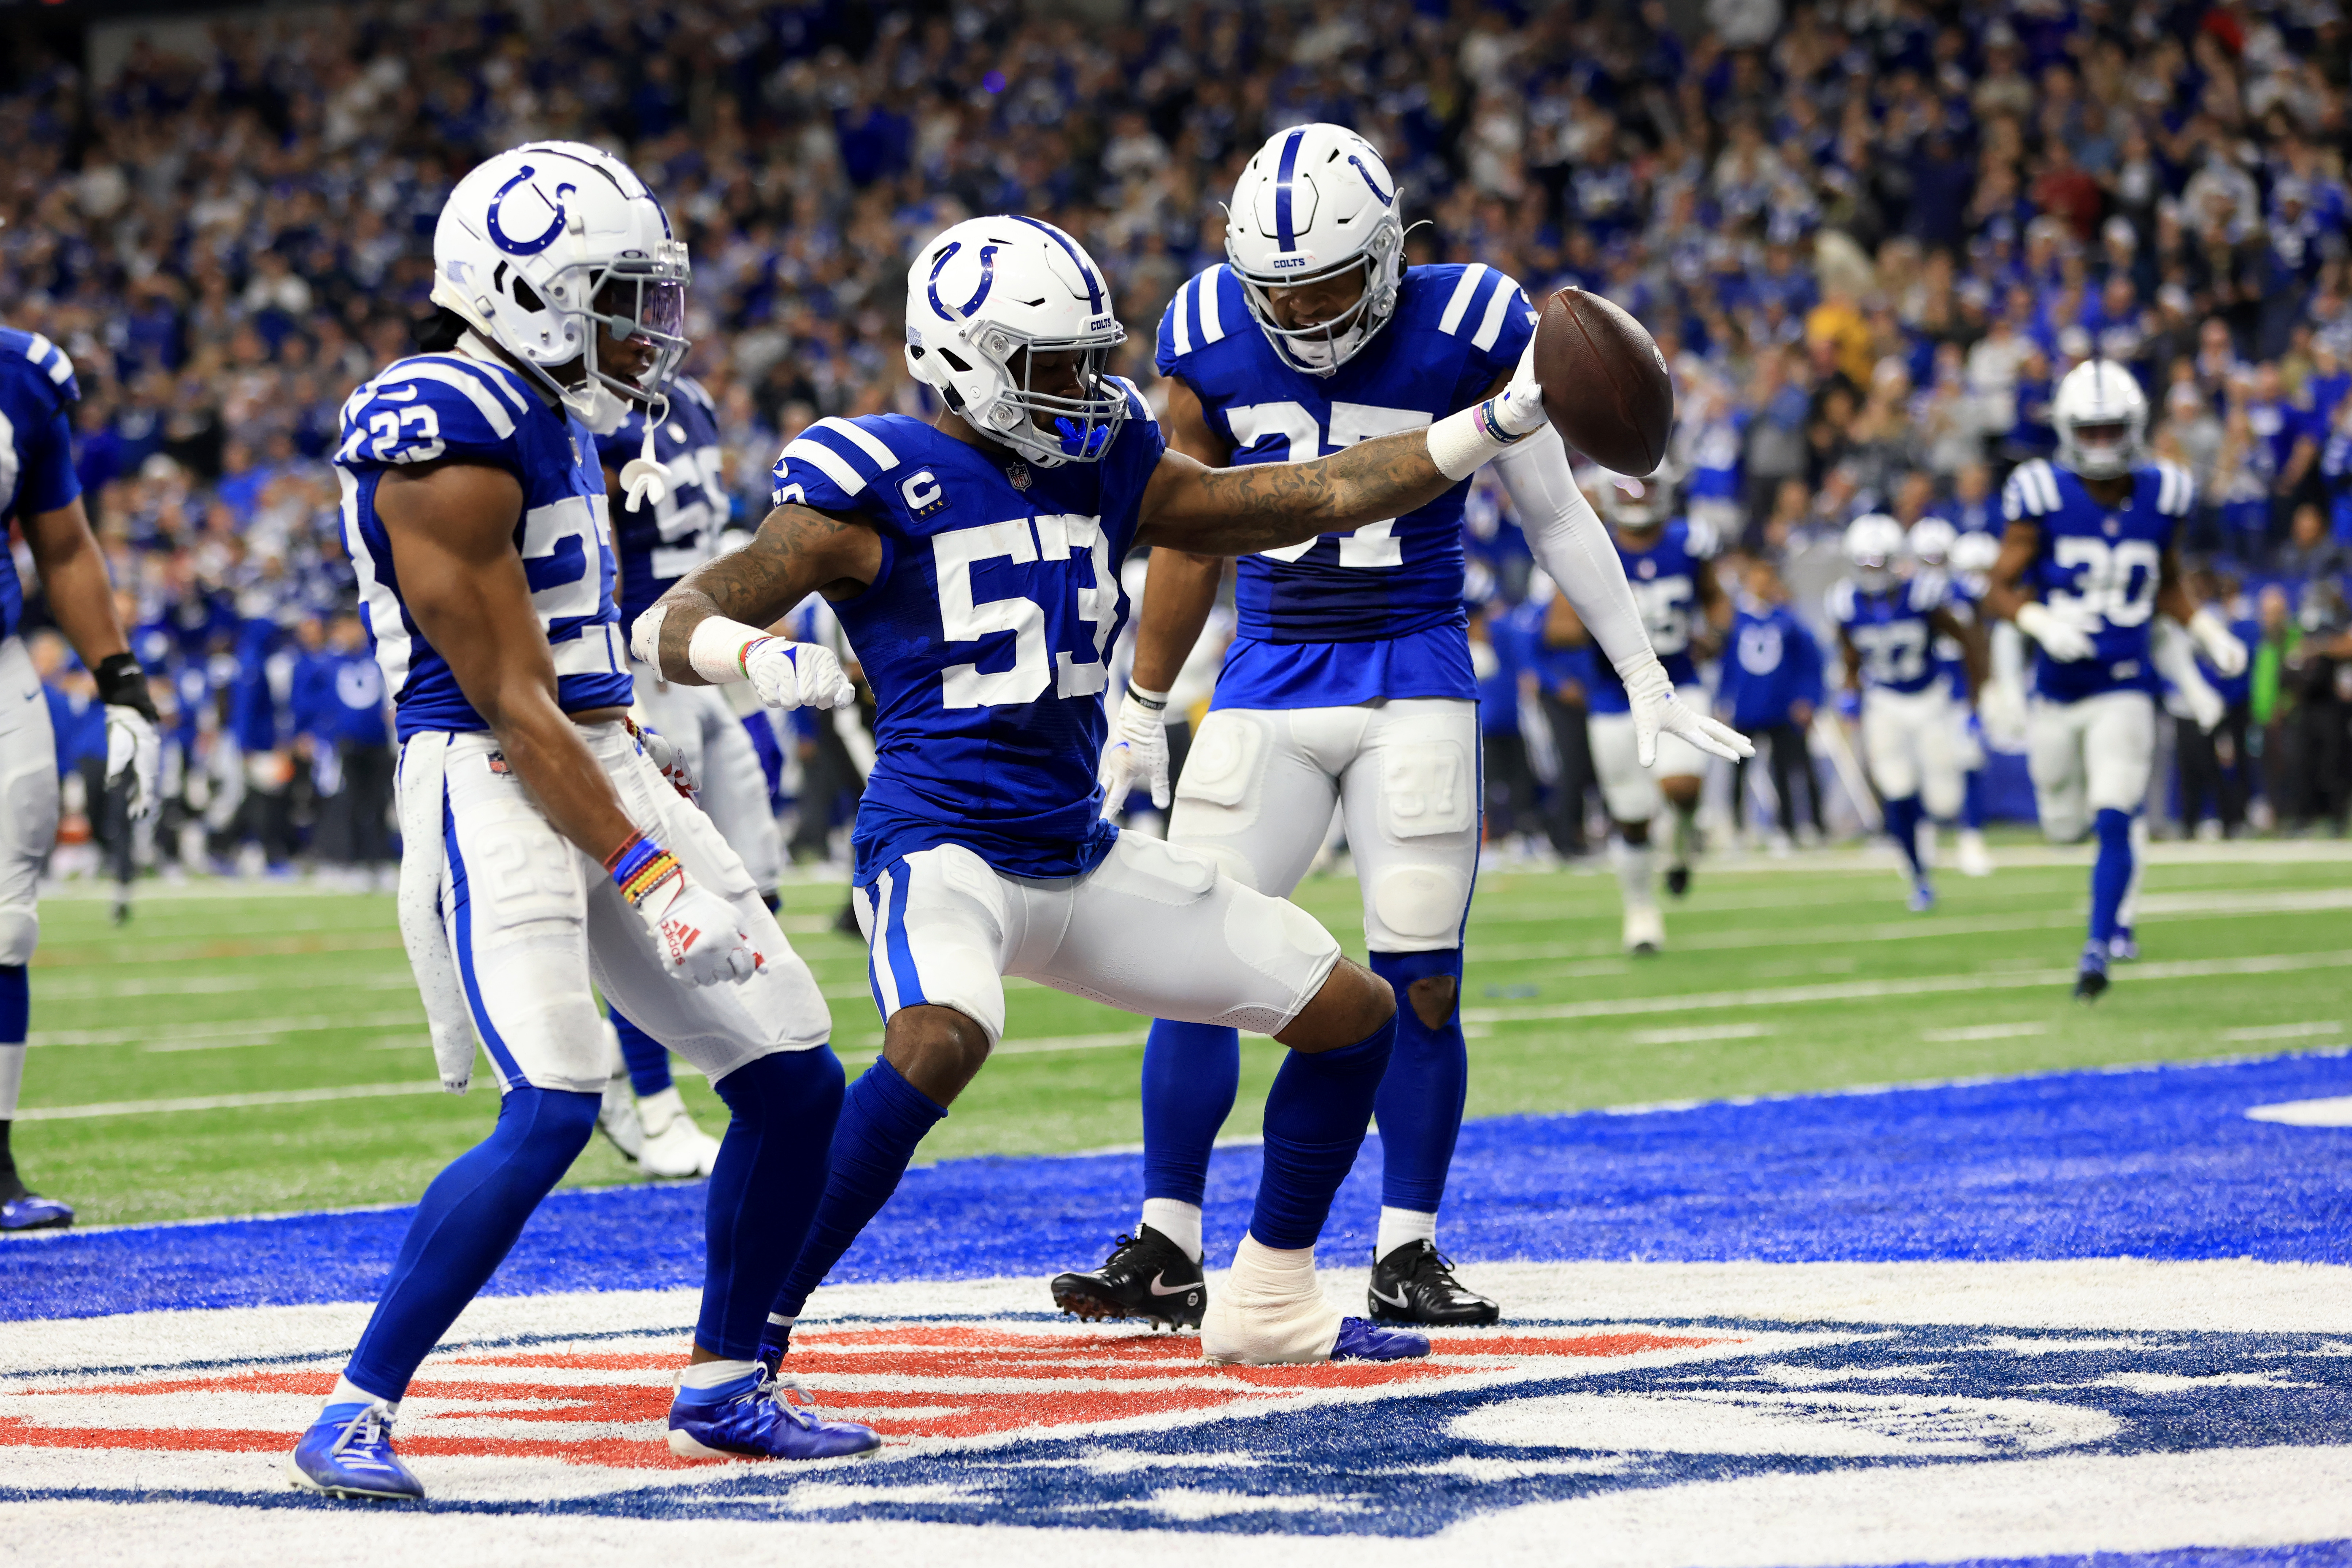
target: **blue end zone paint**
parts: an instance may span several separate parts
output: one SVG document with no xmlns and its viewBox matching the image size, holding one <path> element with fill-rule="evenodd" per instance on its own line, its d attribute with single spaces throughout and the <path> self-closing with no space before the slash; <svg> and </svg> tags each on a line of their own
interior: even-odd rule
<svg viewBox="0 0 2352 1568">
<path fill-rule="evenodd" d="M 2249 1106 L 2352 1093 L 2352 1058 L 2331 1054 L 2107 1073 L 2068 1073 L 1975 1085 L 1701 1106 L 1685 1110 L 1494 1119 L 1465 1125 L 1442 1224 L 1446 1250 L 1465 1259 L 1827 1260 L 2012 1260 L 2124 1256 L 2352 1263 L 2352 1131 L 2248 1121 Z M 366 1300 L 376 1295 L 414 1211 L 407 1208 L 17 1239 L 0 1246 L 0 1320 L 92 1316 L 133 1310 Z M 1131 1227 L 1140 1185 L 1140 1155 L 963 1160 L 914 1171 L 833 1278 L 858 1281 L 1046 1274 L 1097 1260 L 1117 1231 Z M 698 1285 L 702 1268 L 701 1184 L 559 1193 L 541 1207 L 488 1289 L 493 1294 Z M 1365 1260 L 1376 1228 L 1381 1155 L 1370 1143 L 1340 1195 L 1321 1253 L 1327 1262 Z M 1212 1257 L 1227 1257 L 1247 1218 L 1259 1163 L 1255 1150 L 1230 1149 L 1213 1161 L 1206 1205 Z"/>
</svg>

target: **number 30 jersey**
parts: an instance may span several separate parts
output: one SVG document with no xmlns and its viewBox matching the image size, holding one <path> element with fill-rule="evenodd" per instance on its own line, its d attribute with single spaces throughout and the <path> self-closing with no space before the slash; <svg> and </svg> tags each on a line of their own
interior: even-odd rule
<svg viewBox="0 0 2352 1568">
<path fill-rule="evenodd" d="M 2002 492 L 2003 513 L 2008 521 L 2031 523 L 2039 530 L 2039 548 L 2023 583 L 2053 608 L 2081 619 L 2092 633 L 2095 657 L 2074 662 L 2040 658 L 2034 676 L 2037 694 L 2064 703 L 2115 690 L 2157 690 L 2158 682 L 2150 659 L 2150 639 L 2164 554 L 2175 545 L 2181 520 L 2193 503 L 2193 482 L 2186 470 L 2164 459 L 2143 464 L 2132 471 L 2130 490 L 2121 506 L 2111 511 L 2092 497 L 2080 477 L 2037 458 L 2014 469 Z"/>
<path fill-rule="evenodd" d="M 1132 384 L 1124 383 L 1131 412 L 1100 462 L 1044 468 L 979 449 L 912 418 L 892 415 L 820 419 L 786 446 L 774 468 L 774 500 L 856 520 L 876 529 L 883 546 L 882 568 L 864 591 L 832 604 L 877 699 L 876 759 L 852 836 L 861 882 L 902 856 L 946 843 L 961 844 L 1008 876 L 1056 879 L 1089 871 L 1109 849 L 1117 831 L 1100 817 L 1096 766 L 1104 740 L 1108 651 L 1128 610 L 1117 570 L 1137 533 L 1140 500 L 1164 450 L 1160 428 Z"/>
<path fill-rule="evenodd" d="M 565 408 L 552 407 L 518 371 L 465 353 L 419 355 L 396 362 L 354 392 L 342 409 L 342 441 L 334 457 L 341 489 L 344 535 L 362 594 L 361 614 L 396 708 L 399 738 L 425 731 L 477 731 L 488 728 L 464 695 L 446 662 L 426 639 L 407 609 L 375 497 L 385 472 L 403 465 L 453 461 L 504 468 L 522 489 L 522 511 L 513 531 L 537 618 L 552 651 L 562 708 L 568 712 L 629 704 L 635 697 L 614 590 L 614 566 L 602 468 L 589 430 Z"/>
<path fill-rule="evenodd" d="M 1534 330 L 1535 315 L 1516 281 L 1484 265 L 1414 266 L 1404 270 L 1393 318 L 1362 351 L 1327 378 L 1297 371 L 1275 352 L 1249 310 L 1238 278 L 1220 264 L 1183 284 L 1162 319 L 1156 356 L 1160 374 L 1181 378 L 1199 396 L 1208 427 L 1231 445 L 1233 466 L 1312 460 L 1366 439 L 1416 429 L 1478 402 L 1517 363 Z M 1475 697 L 1462 598 L 1465 480 L 1405 517 L 1242 558 L 1238 565 L 1238 636 L 1229 649 L 1212 704 L 1219 709 L 1349 706 L 1379 698 Z"/>
</svg>

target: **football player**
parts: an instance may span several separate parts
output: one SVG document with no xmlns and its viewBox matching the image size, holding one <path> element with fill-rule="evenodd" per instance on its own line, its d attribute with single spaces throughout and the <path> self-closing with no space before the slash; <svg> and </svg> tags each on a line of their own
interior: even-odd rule
<svg viewBox="0 0 2352 1568">
<path fill-rule="evenodd" d="M 1209 712 L 1173 793 L 1169 839 L 1205 853 L 1252 889 L 1286 898 L 1308 868 L 1338 805 L 1360 882 L 1369 961 L 1400 997 L 1397 1045 L 1377 1098 L 1384 1184 L 1367 1303 L 1375 1321 L 1436 1325 L 1495 1321 L 1498 1306 L 1462 1286 L 1435 1246 L 1436 1217 L 1463 1111 L 1468 1061 L 1457 1014 L 1465 921 L 1481 840 L 1480 737 L 1463 594 L 1465 484 L 1395 518 L 1242 557 L 1237 568 L 1238 634 L 1226 649 Z M 1168 445 L 1215 468 L 1304 461 L 1378 436 L 1425 427 L 1501 390 L 1531 338 L 1535 315 L 1515 280 L 1484 265 L 1404 266 L 1399 191 L 1371 144 L 1342 126 L 1311 123 L 1277 133 L 1244 169 L 1228 209 L 1227 259 L 1182 285 L 1162 317 L 1156 362 L 1169 386 Z M 1140 1222 L 1098 1268 L 1054 1279 L 1055 1301 L 1078 1314 L 1198 1323 L 1200 1291 L 1164 1292 L 1202 1279 L 1202 1203 L 1212 1144 L 1235 1100 L 1240 1058 L 1236 1029 L 1163 1018 L 1152 1024 L 1142 1070 L 1146 1175 Z M 1124 803 L 1132 782 L 1171 804 L 1163 711 L 1217 596 L 1222 557 L 1154 550 L 1139 608 L 1134 665 L 1102 766 L 1107 810 Z M 1634 674 L 1658 668 L 1623 578 L 1572 481 L 1560 437 L 1547 427 L 1496 463 L 1538 561 L 1608 633 L 1609 651 Z M 1658 675 L 1642 687 L 1654 723 L 1670 736 L 1712 730 Z"/>
<path fill-rule="evenodd" d="M 707 1073 L 733 1114 L 709 1188 L 706 1279 L 699 1319 L 668 1421 L 670 1450 L 684 1458 L 814 1458 L 871 1449 L 875 1434 L 780 1402 L 756 1354 L 767 1311 L 814 1209 L 843 1086 L 824 1000 L 734 853 L 647 753 L 627 717 L 634 689 L 620 633 L 604 474 L 586 423 L 608 397 L 651 403 L 679 360 L 688 259 L 660 205 L 625 163 L 585 143 L 534 142 L 496 155 L 461 178 L 441 212 L 435 238 L 436 351 L 393 363 L 346 401 L 339 450 L 345 535 L 377 658 L 398 707 L 402 925 L 446 1088 L 464 1089 L 480 1037 L 502 1092 L 494 1131 L 428 1186 L 378 1305 L 323 1410 L 286 1462 L 295 1485 L 344 1498 L 419 1499 L 424 1489 L 393 1449 L 391 1424 L 417 1366 L 493 1272 L 535 1207 L 591 1137 L 610 1072 L 597 992 Z M 847 695 L 839 670 L 811 656 L 803 697 L 823 704 Z"/>
<path fill-rule="evenodd" d="M 621 626 L 628 626 L 686 573 L 708 558 L 729 516 L 715 406 L 700 384 L 680 374 L 657 390 L 667 404 L 651 408 L 609 397 L 593 424 L 609 496 L 619 497 L 612 518 Z M 718 691 L 666 683 L 648 666 L 631 660 L 637 715 L 666 742 L 704 811 L 741 860 L 756 889 L 773 910 L 782 853 L 763 769 L 745 726 Z M 677 1178 L 709 1174 L 719 1143 L 695 1125 L 672 1079 L 668 1051 L 614 1007 L 609 1013 L 626 1069 L 606 1089 L 598 1128 L 648 1175 Z M 624 471 L 661 482 L 633 489 L 622 480 Z"/>
<path fill-rule="evenodd" d="M 2109 959 L 2129 952 L 2128 902 L 2135 889 L 2153 757 L 2158 662 L 2169 644 L 2156 635 L 2159 616 L 2179 625 L 2225 678 L 2245 668 L 2247 650 L 2213 609 L 2197 605 L 2181 577 L 2176 538 L 2193 500 L 2193 483 L 2184 468 L 2143 456 L 2147 401 L 2129 371 L 2111 361 L 2092 358 L 2064 375 L 2052 401 L 2057 460 L 2033 459 L 2014 469 L 2002 492 L 2007 531 L 1984 602 L 1990 614 L 2011 619 L 2039 648 L 2029 722 L 2029 762 L 2043 832 L 2062 843 L 2095 833 L 2089 931 L 2073 994 L 2089 1003 L 2107 989 Z"/>
<path fill-rule="evenodd" d="M 1990 876 L 1995 868 L 1983 836 L 1988 784 L 1983 712 L 1991 690 L 1993 664 L 1981 602 L 2000 542 L 1995 535 L 1982 531 L 1954 534 L 1937 557 L 1947 568 L 1952 591 L 1949 604 L 1957 618 L 1976 629 L 1984 645 L 1986 679 L 1972 705 L 1955 704 L 1956 750 L 1963 773 L 1963 808 L 1956 864 L 1964 877 Z M 1937 654 L 1948 683 L 1957 691 L 1963 673 L 1964 647 L 1939 638 Z M 1924 561 L 1919 531 L 1931 522 L 1948 527 L 1940 518 L 1923 518 L 1912 530 L 1912 549 Z M 1941 538 L 1932 534 L 1926 542 L 1931 549 Z"/>
<path fill-rule="evenodd" d="M 1587 729 L 1594 767 L 1614 829 L 1612 850 L 1623 907 L 1622 942 L 1629 954 L 1655 955 L 1664 945 L 1664 920 L 1656 898 L 1655 819 L 1666 809 L 1673 814 L 1665 882 L 1668 893 L 1679 898 L 1687 891 L 1706 753 L 1731 758 L 1753 754 L 1746 741 L 1721 725 L 1704 731 L 1671 725 L 1655 736 L 1654 765 L 1643 707 L 1624 665 L 1613 657 L 1595 659 Z M 1601 471 L 1595 480 L 1609 534 L 1659 668 L 1653 679 L 1664 681 L 1675 712 L 1702 710 L 1707 703 L 1696 662 L 1704 641 L 1717 640 L 1730 624 L 1732 607 L 1710 564 L 1719 544 L 1709 526 L 1672 517 L 1670 485 L 1660 479 L 1643 480 Z M 1595 628 L 1556 609 L 1552 626 L 1572 639 Z"/>
<path fill-rule="evenodd" d="M 93 675 L 105 716 L 107 790 L 126 792 L 131 816 L 143 820 L 160 805 L 158 710 L 120 621 L 103 556 L 89 526 L 72 456 L 70 406 L 79 399 L 73 366 L 65 352 L 42 335 L 0 327 L 0 1233 L 64 1227 L 74 1218 L 68 1204 L 28 1191 L 14 1163 L 10 1139 L 26 1063 L 30 1004 L 27 968 L 38 939 L 37 887 L 59 823 L 59 773 L 47 700 L 22 638 L 26 586 L 4 540 L 11 523 L 20 530 L 53 621 Z"/>
<path fill-rule="evenodd" d="M 1948 638 L 1961 649 L 1964 686 L 1958 697 L 1964 704 L 1982 681 L 1982 658 L 1975 629 L 1960 621 L 1950 606 L 1948 580 L 1941 571 L 1923 564 L 1906 575 L 1897 569 L 1906 546 L 1906 531 L 1897 519 L 1874 512 L 1849 523 L 1843 541 L 1851 573 L 1832 585 L 1826 608 L 1839 632 L 1847 689 L 1859 693 L 1863 750 L 1870 777 L 1883 802 L 1885 826 L 1904 859 L 1910 884 L 1909 907 L 1916 913 L 1933 910 L 1935 898 L 1921 836 L 1923 816 L 1949 821 L 1963 806 L 1962 770 L 1956 745 L 1955 696 L 1937 658 L 1937 641 Z"/>
<path fill-rule="evenodd" d="M 856 818 L 855 887 L 886 1032 L 883 1054 L 847 1095 L 823 1210 L 778 1301 L 770 1352 L 781 1356 L 802 1303 L 895 1187 L 918 1143 L 985 1060 L 1004 1029 L 1003 974 L 1018 974 L 1150 1016 L 1272 1034 L 1290 1047 L 1265 1109 L 1265 1173 L 1227 1287 L 1207 1304 L 1201 1349 L 1210 1361 L 1259 1363 L 1425 1355 L 1427 1337 L 1346 1317 L 1327 1304 L 1315 1276 L 1313 1246 L 1362 1140 L 1398 1029 L 1391 989 L 1295 906 L 1253 888 L 1205 851 L 1119 832 L 1100 813 L 1108 655 L 1128 609 L 1117 565 L 1138 546 L 1243 555 L 1410 513 L 1544 426 L 1539 391 L 1527 371 L 1470 407 L 1308 461 L 1217 470 L 1170 449 L 1139 393 L 1102 368 L 1124 336 L 1100 271 L 1069 235 L 1034 219 L 1008 215 L 961 222 L 920 247 L 908 275 L 908 365 L 944 403 L 935 425 L 892 415 L 821 420 L 787 446 L 776 467 L 776 506 L 750 546 L 695 572 L 632 629 L 633 643 L 676 682 L 751 679 L 766 700 L 789 700 L 803 682 L 800 648 L 760 630 L 815 588 L 832 601 L 877 699 L 877 761 Z"/>
</svg>

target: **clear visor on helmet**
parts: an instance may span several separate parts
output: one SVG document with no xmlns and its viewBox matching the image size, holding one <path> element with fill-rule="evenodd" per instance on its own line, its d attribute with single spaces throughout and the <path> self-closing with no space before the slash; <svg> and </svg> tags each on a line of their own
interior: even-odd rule
<svg viewBox="0 0 2352 1568">
<path fill-rule="evenodd" d="M 1105 329 L 1076 338 L 1033 340 L 1008 327 L 990 323 L 974 334 L 973 346 L 1003 369 L 1009 384 L 987 408 L 978 410 L 974 424 L 994 437 L 1010 440 L 1035 460 L 1053 466 L 1062 462 L 1096 462 L 1103 457 L 1129 411 L 1124 391 L 1108 379 L 1110 353 L 1126 339 L 1123 327 L 1113 321 Z"/>
<path fill-rule="evenodd" d="M 1311 276 L 1272 276 L 1246 271 L 1235 265 L 1251 313 L 1282 350 L 1306 369 L 1319 371 L 1334 370 L 1358 350 L 1368 334 L 1374 291 L 1374 258 L 1361 253 Z M 1276 294 L 1290 295 L 1295 291 L 1344 296 L 1344 286 L 1351 278 L 1358 284 L 1356 298 L 1328 319 L 1294 327 L 1286 325 L 1276 309 Z"/>
<path fill-rule="evenodd" d="M 683 241 L 661 241 L 652 257 L 619 258 L 590 271 L 585 314 L 617 343 L 646 347 L 654 351 L 651 362 L 634 377 L 611 373 L 600 365 L 593 334 L 585 356 L 585 369 L 593 379 L 623 396 L 646 404 L 658 400 L 657 391 L 677 370 L 691 344 L 684 333 L 686 292 L 692 271 Z"/>
</svg>

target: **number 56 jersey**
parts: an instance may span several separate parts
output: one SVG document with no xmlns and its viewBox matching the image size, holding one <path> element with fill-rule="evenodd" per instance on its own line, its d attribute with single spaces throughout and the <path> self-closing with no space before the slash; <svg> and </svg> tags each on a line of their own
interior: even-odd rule
<svg viewBox="0 0 2352 1568">
<path fill-rule="evenodd" d="M 2151 628 L 2165 553 L 2175 545 L 2180 523 L 2193 501 L 2194 485 L 2187 471 L 2166 460 L 2146 463 L 2132 470 L 2130 490 L 2120 506 L 2111 510 L 2093 497 L 2079 476 L 2038 458 L 2014 469 L 2004 489 L 2001 504 L 2007 521 L 2031 522 L 2040 531 L 2039 549 L 2023 582 L 2053 608 L 2081 620 L 2092 635 L 2095 656 L 2084 660 L 2038 659 L 2035 691 L 2047 700 L 2068 703 L 2113 690 L 2155 691 L 2158 685 L 2150 660 Z"/>
<path fill-rule="evenodd" d="M 1164 450 L 1160 428 L 1132 384 L 1124 383 L 1131 412 L 1100 462 L 1045 468 L 979 449 L 915 419 L 894 415 L 821 419 L 787 444 L 774 468 L 774 500 L 856 519 L 875 529 L 884 547 L 880 572 L 861 593 L 832 603 L 877 699 L 876 760 L 852 836 L 860 882 L 906 854 L 961 843 L 1006 876 L 1043 879 L 1083 875 L 1108 854 L 1117 831 L 1100 818 L 1096 768 L 1104 738 L 1108 651 L 1128 610 L 1117 571 L 1137 531 L 1140 500 Z"/>
<path fill-rule="evenodd" d="M 1181 378 L 1199 396 L 1208 427 L 1230 444 L 1232 466 L 1309 461 L 1366 439 L 1413 430 L 1475 404 L 1517 363 L 1534 331 L 1535 315 L 1516 281 L 1484 265 L 1415 266 L 1404 269 L 1393 317 L 1370 343 L 1327 378 L 1303 374 L 1277 355 L 1250 311 L 1238 277 L 1221 264 L 1184 283 L 1163 316 L 1156 356 L 1160 374 Z M 1216 708 L 1289 709 L 1352 705 L 1381 698 L 1475 698 L 1462 598 L 1465 480 L 1406 516 L 1240 559 L 1236 594 L 1238 636 L 1229 649 L 1212 704 Z"/>
</svg>

